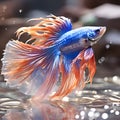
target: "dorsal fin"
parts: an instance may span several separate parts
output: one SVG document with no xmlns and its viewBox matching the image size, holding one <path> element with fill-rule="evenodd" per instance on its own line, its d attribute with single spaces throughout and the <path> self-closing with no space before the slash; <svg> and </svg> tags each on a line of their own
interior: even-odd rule
<svg viewBox="0 0 120 120">
<path fill-rule="evenodd" d="M 33 26 L 28 27 L 24 27 L 20 28 L 17 30 L 17 34 L 18 38 L 24 33 L 28 33 L 31 37 L 25 42 L 27 42 L 31 41 L 33 45 L 43 46 L 46 47 L 44 46 L 49 46 L 53 45 L 56 40 L 58 40 L 59 37 L 65 33 L 71 30 L 72 28 L 72 24 L 70 20 L 70 19 L 67 18 L 62 16 L 58 17 L 54 16 L 55 15 L 51 15 L 45 18 L 41 18 L 33 19 L 31 20 L 39 20 L 41 21 L 37 24 Z"/>
</svg>

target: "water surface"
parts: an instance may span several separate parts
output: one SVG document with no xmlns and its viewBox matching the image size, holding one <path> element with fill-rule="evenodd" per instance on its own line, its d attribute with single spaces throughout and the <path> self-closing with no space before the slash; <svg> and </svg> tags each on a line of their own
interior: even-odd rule
<svg viewBox="0 0 120 120">
<path fill-rule="evenodd" d="M 95 78 L 93 83 L 91 86 L 89 83 L 83 91 L 75 91 L 71 94 L 68 96 L 64 97 L 62 101 L 52 101 L 36 102 L 34 103 L 29 100 L 30 96 L 27 96 L 15 89 L 10 88 L 3 82 L 0 83 L 0 120 L 114 120 L 120 120 L 120 78 L 116 76 L 109 78 Z"/>
</svg>

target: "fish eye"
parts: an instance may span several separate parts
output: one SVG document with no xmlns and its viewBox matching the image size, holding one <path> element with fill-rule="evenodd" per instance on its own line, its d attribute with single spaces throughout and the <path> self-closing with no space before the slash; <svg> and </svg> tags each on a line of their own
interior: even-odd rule
<svg viewBox="0 0 120 120">
<path fill-rule="evenodd" d="M 100 29 L 98 29 L 94 31 L 96 32 L 94 33 L 99 33 L 100 31 Z"/>
<path fill-rule="evenodd" d="M 93 41 L 94 41 L 94 38 L 96 34 L 94 34 L 96 33 L 92 31 L 92 32 L 87 33 L 88 40 Z"/>
<path fill-rule="evenodd" d="M 96 37 L 100 32 L 100 29 L 97 29 L 91 32 L 87 33 L 88 39 L 89 41 L 94 42 Z"/>
</svg>

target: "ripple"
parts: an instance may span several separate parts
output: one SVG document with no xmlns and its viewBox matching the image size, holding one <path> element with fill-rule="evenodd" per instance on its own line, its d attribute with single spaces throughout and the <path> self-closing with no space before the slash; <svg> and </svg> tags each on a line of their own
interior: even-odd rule
<svg viewBox="0 0 120 120">
<path fill-rule="evenodd" d="M 95 119 L 106 120 L 111 120 L 116 119 L 116 120 L 120 118 L 120 85 L 118 84 L 117 84 L 120 80 L 118 76 L 114 76 L 110 78 L 103 78 L 105 79 L 99 78 L 95 79 L 92 85 L 87 85 L 85 89 L 82 91 L 75 90 L 72 94 L 63 98 L 62 101 L 47 101 L 42 103 L 32 104 L 29 101 L 30 96 L 27 96 L 19 92 L 18 90 L 9 88 L 3 83 L 0 86 L 0 117 L 4 119 L 1 120 L 11 120 L 16 120 L 16 118 L 19 118 L 19 120 L 28 119 L 36 120 L 37 119 L 45 119 L 50 120 L 56 118 L 61 119 L 59 120 L 67 119 L 71 119 L 91 120 Z"/>
</svg>

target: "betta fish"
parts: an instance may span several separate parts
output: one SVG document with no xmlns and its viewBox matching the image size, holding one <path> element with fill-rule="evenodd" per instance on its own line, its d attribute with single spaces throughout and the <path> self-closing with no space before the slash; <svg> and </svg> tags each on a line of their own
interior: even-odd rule
<svg viewBox="0 0 120 120">
<path fill-rule="evenodd" d="M 32 98 L 42 100 L 46 98 L 53 100 L 57 100 L 61 99 L 76 89 L 83 89 L 86 83 L 90 82 L 91 84 L 96 70 L 96 66 L 94 54 L 92 47 L 103 35 L 106 31 L 106 27 L 98 26 L 88 26 L 72 29 L 72 25 L 71 20 L 63 16 L 57 16 L 51 15 L 44 18 L 32 19 L 40 22 L 32 26 L 24 27 L 19 28 L 16 32 L 18 40 L 12 40 L 7 43 L 2 60 L 2 73 L 4 76 L 5 80 L 9 85 L 14 86 L 18 88 L 23 92 L 27 94 L 32 95 Z M 24 43 L 20 41 L 21 34 L 27 33 L 31 37 Z M 55 87 L 60 79 L 60 84 L 53 94 L 51 94 Z M 87 78 L 85 77 L 85 73 L 86 69 L 88 71 Z"/>
</svg>

